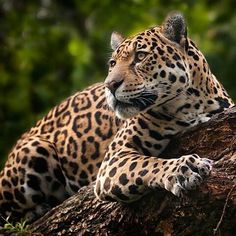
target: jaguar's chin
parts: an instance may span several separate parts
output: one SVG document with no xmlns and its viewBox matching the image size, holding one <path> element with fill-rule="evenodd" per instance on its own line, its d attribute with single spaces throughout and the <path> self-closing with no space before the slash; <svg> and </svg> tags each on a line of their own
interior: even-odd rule
<svg viewBox="0 0 236 236">
<path fill-rule="evenodd" d="M 117 117 L 119 117 L 121 119 L 126 119 L 131 118 L 137 115 L 140 111 L 140 109 L 132 104 L 121 102 L 117 100 L 114 109 L 115 112 Z"/>
<path fill-rule="evenodd" d="M 138 107 L 134 104 L 131 102 L 125 102 L 118 100 L 108 91 L 106 91 L 106 98 L 108 106 L 113 110 L 118 118 L 123 119 L 127 119 L 133 117 L 139 113 L 140 111 L 139 107 Z"/>
</svg>

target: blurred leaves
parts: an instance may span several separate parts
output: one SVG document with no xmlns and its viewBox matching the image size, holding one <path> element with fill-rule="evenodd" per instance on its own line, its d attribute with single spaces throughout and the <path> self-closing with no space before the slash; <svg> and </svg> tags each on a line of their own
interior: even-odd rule
<svg viewBox="0 0 236 236">
<path fill-rule="evenodd" d="M 185 1 L 175 0 L 127 0 L 119 1 L 103 0 L 99 1 L 91 0 L 60 0 L 56 1 L 48 0 L 35 1 L 25 0 L 0 0 L 0 131 L 0 152 L 2 163 L 17 138 L 40 118 L 52 107 L 69 95 L 93 83 L 104 80 L 107 68 L 106 62 L 110 54 L 110 35 L 112 31 L 119 31 L 128 36 L 146 28 L 161 23 L 168 12 L 175 10 L 182 11 L 187 19 L 189 36 L 194 40 L 207 58 L 213 71 L 233 97 L 236 98 L 236 88 L 234 80 L 234 65 L 236 57 L 236 16 L 235 12 L 236 4 L 234 0 L 217 1 L 209 0 L 189 0 Z"/>
</svg>

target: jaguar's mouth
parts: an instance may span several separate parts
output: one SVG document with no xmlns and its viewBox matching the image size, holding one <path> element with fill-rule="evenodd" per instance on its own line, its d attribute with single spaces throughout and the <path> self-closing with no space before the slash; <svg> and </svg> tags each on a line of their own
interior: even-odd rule
<svg viewBox="0 0 236 236">
<path fill-rule="evenodd" d="M 133 107 L 134 107 L 136 106 L 132 103 L 123 102 L 116 99 L 115 100 L 114 110 L 119 109 L 127 109 Z"/>
<path fill-rule="evenodd" d="M 155 104 L 158 97 L 157 95 L 147 91 L 143 91 L 136 96 L 130 98 L 131 94 L 130 96 L 129 94 L 125 96 L 125 95 L 114 96 L 107 88 L 106 90 L 106 99 L 109 106 L 113 111 L 115 111 L 116 115 L 121 118 L 129 118 L 135 116 L 139 113 L 150 107 L 150 106 Z M 126 97 L 126 96 L 127 96 L 127 100 Z"/>
<path fill-rule="evenodd" d="M 156 101 L 158 96 L 155 94 L 154 94 L 147 92 L 142 92 L 140 95 L 134 98 L 130 99 L 130 102 L 134 105 L 132 106 L 136 106 L 141 111 L 142 111 L 151 106 L 155 104 Z"/>
<path fill-rule="evenodd" d="M 132 117 L 136 115 L 140 112 L 144 110 L 154 104 L 157 97 L 156 95 L 150 95 L 149 93 L 149 96 L 141 96 L 134 98 L 128 100 L 127 102 L 121 101 L 113 96 L 107 96 L 107 101 L 110 108 L 115 111 L 117 116 L 121 118 L 128 118 Z"/>
</svg>

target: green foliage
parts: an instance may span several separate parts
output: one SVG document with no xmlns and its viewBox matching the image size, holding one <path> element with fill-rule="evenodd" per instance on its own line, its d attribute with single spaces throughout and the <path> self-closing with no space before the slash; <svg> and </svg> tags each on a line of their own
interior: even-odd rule
<svg viewBox="0 0 236 236">
<path fill-rule="evenodd" d="M 46 0 L 37 1 L 17 0 L 0 0 L 0 7 L 0 116 L 0 163 L 3 163 L 11 147 L 21 133 L 25 131 L 53 106 L 66 97 L 92 83 L 105 80 L 107 67 L 106 63 L 111 51 L 109 46 L 110 40 L 110 35 L 113 30 L 119 31 L 126 35 L 131 35 L 150 26 L 160 24 L 169 11 L 178 10 L 183 12 L 188 22 L 189 35 L 201 49 L 208 60 L 213 71 L 233 97 L 236 98 L 236 86 L 234 86 L 234 63 L 236 56 L 236 30 L 235 1 L 231 0 L 222 1 L 204 0 L 190 0 L 186 1 L 174 0 L 125 0 L 121 1 L 103 0 L 99 1 L 91 0 L 62 0 L 58 1 Z"/>
<path fill-rule="evenodd" d="M 4 233 L 15 233 L 20 236 L 30 236 L 31 234 L 32 233 L 28 230 L 29 226 L 28 224 L 27 226 L 26 220 L 21 219 L 20 222 L 16 222 L 15 224 L 9 222 L 8 218 L 4 220 L 7 222 L 4 225 L 2 229 L 3 232 L 4 230 Z"/>
</svg>

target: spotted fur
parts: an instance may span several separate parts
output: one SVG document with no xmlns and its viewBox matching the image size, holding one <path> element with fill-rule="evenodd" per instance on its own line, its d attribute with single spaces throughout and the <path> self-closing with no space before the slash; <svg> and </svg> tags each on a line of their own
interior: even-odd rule
<svg viewBox="0 0 236 236">
<path fill-rule="evenodd" d="M 96 84 L 70 97 L 53 109 L 31 129 L 20 138 L 9 155 L 8 159 L 0 175 L 0 204 L 1 212 L 6 215 L 10 213 L 32 219 L 38 216 L 59 203 L 82 187 L 96 180 L 95 195 L 102 200 L 116 200 L 126 202 L 137 200 L 152 189 L 163 188 L 178 196 L 186 190 L 193 189 L 201 183 L 204 177 L 209 174 L 211 167 L 211 161 L 200 157 L 195 154 L 169 159 L 158 158 L 158 156 L 168 144 L 171 138 L 179 132 L 205 121 L 209 120 L 211 116 L 224 110 L 234 104 L 222 86 L 211 72 L 204 56 L 187 36 L 185 23 L 181 14 L 175 13 L 168 16 L 165 22 L 159 27 L 154 27 L 129 38 L 125 38 L 117 33 L 113 33 L 111 39 L 111 46 L 114 51 L 110 60 L 109 72 L 104 84 Z"/>
</svg>

